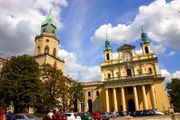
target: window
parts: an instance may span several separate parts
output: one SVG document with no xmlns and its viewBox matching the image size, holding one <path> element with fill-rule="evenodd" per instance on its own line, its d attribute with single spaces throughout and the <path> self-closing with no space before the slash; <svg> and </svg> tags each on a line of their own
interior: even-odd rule
<svg viewBox="0 0 180 120">
<path fill-rule="evenodd" d="M 99 91 L 96 91 L 96 96 L 99 96 Z"/>
<path fill-rule="evenodd" d="M 108 78 L 111 78 L 111 76 L 109 72 L 108 74 Z"/>
<path fill-rule="evenodd" d="M 53 56 L 56 57 L 56 48 L 54 48 L 53 51 Z"/>
<path fill-rule="evenodd" d="M 45 54 L 49 54 L 49 48 L 50 47 L 46 46 L 44 52 Z"/>
<path fill-rule="evenodd" d="M 152 74 L 152 69 L 151 68 L 147 69 L 149 70 L 149 74 Z"/>
<path fill-rule="evenodd" d="M 130 69 L 125 70 L 127 71 L 127 76 L 131 76 L 132 75 L 131 70 L 132 69 Z"/>
<path fill-rule="evenodd" d="M 54 68 L 57 68 L 57 62 L 54 62 Z"/>
<path fill-rule="evenodd" d="M 149 50 L 147 46 L 145 48 L 145 53 L 148 54 L 149 52 Z"/>
<path fill-rule="evenodd" d="M 133 94 L 133 88 L 131 87 L 127 87 L 127 93 L 129 94 Z"/>
<path fill-rule="evenodd" d="M 49 42 L 49 39 L 46 39 L 46 42 Z"/>
<path fill-rule="evenodd" d="M 52 31 L 53 35 L 55 32 L 53 29 Z"/>
<path fill-rule="evenodd" d="M 109 53 L 107 53 L 106 56 L 107 60 L 111 59 L 109 57 Z"/>
<path fill-rule="evenodd" d="M 89 90 L 88 94 L 88 97 L 91 97 L 91 92 Z"/>
<path fill-rule="evenodd" d="M 37 53 L 39 56 L 40 52 L 40 46 L 38 46 L 37 49 Z"/>
</svg>

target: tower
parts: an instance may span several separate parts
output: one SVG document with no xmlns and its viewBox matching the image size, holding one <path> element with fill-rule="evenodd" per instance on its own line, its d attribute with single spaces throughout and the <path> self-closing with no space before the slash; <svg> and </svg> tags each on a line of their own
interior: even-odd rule
<svg viewBox="0 0 180 120">
<path fill-rule="evenodd" d="M 110 42 L 107 37 L 107 33 L 106 36 L 105 46 L 104 53 L 104 60 L 107 61 L 112 60 L 112 49 L 110 45 Z"/>
<path fill-rule="evenodd" d="M 141 40 L 142 40 L 141 45 L 141 49 L 142 47 L 143 54 L 147 54 L 151 53 L 150 45 L 150 41 L 148 41 L 146 33 L 145 34 L 142 27 Z"/>
<path fill-rule="evenodd" d="M 42 22 L 41 27 L 41 34 L 36 36 L 35 39 L 35 46 L 34 53 L 35 59 L 39 64 L 40 65 L 46 64 L 50 64 L 50 65 L 59 69 L 63 72 L 64 72 L 64 61 L 60 59 L 59 60 L 58 53 L 60 41 L 57 37 L 56 35 L 56 31 L 57 27 L 52 15 L 51 10 L 50 10 L 45 20 Z"/>
</svg>

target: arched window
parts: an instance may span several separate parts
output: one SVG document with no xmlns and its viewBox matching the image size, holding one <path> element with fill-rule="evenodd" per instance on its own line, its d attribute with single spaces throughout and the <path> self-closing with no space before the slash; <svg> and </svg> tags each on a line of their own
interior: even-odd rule
<svg viewBox="0 0 180 120">
<path fill-rule="evenodd" d="M 99 91 L 96 91 L 96 96 L 99 96 Z"/>
<path fill-rule="evenodd" d="M 145 53 L 148 54 L 149 52 L 149 50 L 147 46 L 145 48 Z"/>
<path fill-rule="evenodd" d="M 149 70 L 149 74 L 152 74 L 152 68 L 147 69 Z"/>
<path fill-rule="evenodd" d="M 53 56 L 56 57 L 56 48 L 54 48 L 53 51 Z"/>
<path fill-rule="evenodd" d="M 54 62 L 54 68 L 57 68 L 57 62 Z"/>
<path fill-rule="evenodd" d="M 111 78 L 111 74 L 109 72 L 108 74 L 108 78 Z"/>
<path fill-rule="evenodd" d="M 45 55 L 46 54 L 49 54 L 49 47 L 47 45 L 44 50 Z"/>
<path fill-rule="evenodd" d="M 53 35 L 55 32 L 53 29 L 52 31 Z"/>
<path fill-rule="evenodd" d="M 109 60 L 110 58 L 109 57 L 109 53 L 106 54 L 106 59 Z"/>
<path fill-rule="evenodd" d="M 132 69 L 130 69 L 125 70 L 127 71 L 127 76 L 131 76 L 132 75 L 131 70 Z"/>
<path fill-rule="evenodd" d="M 37 49 L 37 55 L 41 54 L 40 53 L 40 46 L 38 46 Z"/>
<path fill-rule="evenodd" d="M 91 92 L 89 90 L 88 95 L 90 98 L 91 96 Z"/>
</svg>

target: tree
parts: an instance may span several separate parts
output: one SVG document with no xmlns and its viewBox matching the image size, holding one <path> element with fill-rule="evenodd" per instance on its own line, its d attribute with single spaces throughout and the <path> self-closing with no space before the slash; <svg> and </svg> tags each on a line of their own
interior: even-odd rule
<svg viewBox="0 0 180 120">
<path fill-rule="evenodd" d="M 83 102 L 84 100 L 83 92 L 83 88 L 80 82 L 76 82 L 74 83 L 70 86 L 68 90 L 70 102 L 69 105 L 70 108 L 73 104 L 74 106 L 74 110 L 72 111 L 77 112 L 77 101 Z"/>
<path fill-rule="evenodd" d="M 21 55 L 23 56 L 13 57 L 8 61 L 6 62 L 1 71 L 0 82 L 0 102 L 1 106 L 10 107 L 8 106 L 13 105 L 15 113 L 22 112 L 26 109 L 27 109 L 34 106 L 37 100 L 37 96 L 39 93 L 39 82 L 40 84 L 39 75 L 39 66 L 37 62 L 35 61 L 33 57 L 26 55 Z"/>
<path fill-rule="evenodd" d="M 172 79 L 172 82 L 167 84 L 168 94 L 170 95 L 171 99 L 171 103 L 173 104 L 174 108 L 175 111 L 180 112 L 180 79 L 176 78 Z"/>
<path fill-rule="evenodd" d="M 41 66 L 41 78 L 42 82 L 41 87 L 41 94 L 39 96 L 39 100 L 37 105 L 36 106 L 38 110 L 38 111 L 43 112 L 40 110 L 46 110 L 54 108 L 59 108 L 61 104 L 61 98 L 63 93 L 67 88 L 65 84 L 64 77 L 62 71 L 55 68 L 48 64 Z"/>
</svg>

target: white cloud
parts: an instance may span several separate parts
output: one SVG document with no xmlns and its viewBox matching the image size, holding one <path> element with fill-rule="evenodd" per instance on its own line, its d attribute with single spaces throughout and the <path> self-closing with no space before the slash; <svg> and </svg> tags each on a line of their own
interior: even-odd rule
<svg viewBox="0 0 180 120">
<path fill-rule="evenodd" d="M 136 53 L 140 55 L 140 54 L 144 53 L 142 51 L 142 49 L 138 49 L 140 50 L 136 50 Z"/>
<path fill-rule="evenodd" d="M 171 73 L 166 69 L 161 69 L 160 71 L 162 76 L 165 77 L 165 85 L 170 82 L 171 82 L 171 79 L 174 78 L 179 78 L 180 80 L 180 71 L 178 70 L 173 73 Z"/>
<path fill-rule="evenodd" d="M 168 53 L 167 54 L 166 56 L 168 57 L 173 56 L 177 53 L 174 51 L 171 51 Z"/>
<path fill-rule="evenodd" d="M 165 52 L 166 50 L 166 49 L 162 44 L 158 44 L 156 45 L 152 45 L 151 48 L 153 52 L 157 54 L 161 54 Z"/>
<path fill-rule="evenodd" d="M 90 38 L 95 41 L 103 41 L 107 32 L 109 37 L 113 42 L 118 42 L 124 40 L 130 41 L 131 40 L 135 40 L 139 38 L 140 36 L 140 26 L 142 25 L 144 29 L 148 34 L 150 38 L 151 39 L 157 42 L 159 42 L 163 43 L 168 46 L 172 47 L 179 48 L 180 44 L 179 35 L 180 37 L 180 20 L 179 22 L 180 16 L 180 12 L 179 14 L 180 6 L 180 0 L 176 0 L 168 2 L 164 0 L 157 0 L 146 6 L 141 6 L 139 7 L 139 11 L 134 20 L 132 23 L 128 24 L 118 24 L 117 26 L 113 26 L 111 23 L 105 24 L 101 26 L 95 31 L 93 36 Z"/>
<path fill-rule="evenodd" d="M 74 79 L 76 79 L 82 81 L 96 81 L 101 80 L 101 78 L 100 67 L 98 66 L 89 66 L 83 65 L 79 63 L 78 63 L 77 59 L 77 55 L 75 53 L 66 51 L 67 50 L 61 49 L 59 51 L 59 56 L 65 60 L 65 74 L 68 75 Z"/>
<path fill-rule="evenodd" d="M 114 60 L 115 59 L 118 57 L 118 53 L 117 52 L 113 52 L 112 56 Z"/>
<path fill-rule="evenodd" d="M 171 77 L 175 78 L 179 78 L 180 80 L 180 71 L 177 71 L 171 75 L 173 76 Z"/>
<path fill-rule="evenodd" d="M 31 0 L 26 0 L 28 1 L 20 0 L 1 0 L 0 3 L 0 16 L 1 20 L 0 25 L 0 51 L 1 51 L 0 55 L 15 55 L 19 54 L 28 53 L 28 54 L 32 53 L 34 46 L 34 41 L 35 35 L 39 34 L 40 32 L 41 23 L 45 18 L 46 15 L 50 8 L 51 6 L 52 8 L 52 14 L 53 14 L 58 25 L 58 27 L 62 27 L 61 17 L 60 16 L 61 10 L 61 6 L 66 6 L 68 5 L 66 0 L 35 0 L 37 1 Z"/>
</svg>

